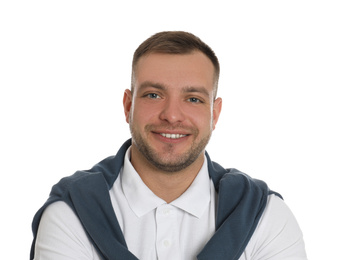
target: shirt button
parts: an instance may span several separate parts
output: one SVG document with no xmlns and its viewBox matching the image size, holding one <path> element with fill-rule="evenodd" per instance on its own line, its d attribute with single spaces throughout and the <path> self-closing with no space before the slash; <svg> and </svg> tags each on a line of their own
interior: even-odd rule
<svg viewBox="0 0 339 260">
<path fill-rule="evenodd" d="M 164 240 L 163 242 L 163 246 L 166 248 L 170 247 L 171 243 L 169 240 Z"/>
<path fill-rule="evenodd" d="M 166 216 L 170 215 L 171 211 L 170 209 L 164 209 L 163 212 L 164 215 Z"/>
</svg>

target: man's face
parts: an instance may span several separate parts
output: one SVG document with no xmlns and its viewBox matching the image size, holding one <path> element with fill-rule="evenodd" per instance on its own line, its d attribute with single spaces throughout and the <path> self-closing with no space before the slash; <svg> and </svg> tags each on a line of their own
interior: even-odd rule
<svg viewBox="0 0 339 260">
<path fill-rule="evenodd" d="M 202 53 L 197 51 L 190 54 L 180 55 L 154 53 L 141 57 L 137 64 L 134 82 L 134 90 L 133 95 L 129 90 L 125 90 L 124 104 L 126 120 L 130 125 L 132 137 L 132 158 L 138 155 L 139 159 L 150 163 L 160 170 L 167 172 L 177 172 L 184 169 L 201 157 L 217 121 L 221 110 L 221 99 L 213 100 L 214 70 L 213 63 Z"/>
</svg>

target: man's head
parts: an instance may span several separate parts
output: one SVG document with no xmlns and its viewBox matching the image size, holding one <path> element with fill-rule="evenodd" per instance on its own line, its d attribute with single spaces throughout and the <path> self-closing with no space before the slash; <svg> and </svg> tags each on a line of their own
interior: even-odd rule
<svg viewBox="0 0 339 260">
<path fill-rule="evenodd" d="M 219 61 L 214 52 L 209 46 L 202 41 L 196 36 L 190 33 L 181 31 L 166 31 L 155 34 L 146 40 L 141 44 L 139 46 L 134 53 L 132 64 L 132 70 L 131 89 L 133 94 L 135 80 L 135 76 L 137 64 L 140 58 L 145 55 L 152 53 L 175 54 L 187 54 L 191 53 L 195 51 L 199 51 L 206 55 L 210 60 L 214 67 L 214 98 L 216 98 L 218 88 L 218 84 L 220 69 Z"/>
<path fill-rule="evenodd" d="M 199 39 L 191 34 L 180 32 L 163 32 L 153 36 L 142 43 L 135 53 L 133 63 L 132 90 L 125 90 L 124 105 L 126 120 L 130 125 L 132 137 L 132 163 L 152 166 L 164 172 L 180 172 L 195 163 L 203 161 L 203 152 L 217 123 L 221 109 L 221 99 L 215 97 L 217 81 L 219 73 L 219 67 L 217 59 L 211 49 Z"/>
</svg>

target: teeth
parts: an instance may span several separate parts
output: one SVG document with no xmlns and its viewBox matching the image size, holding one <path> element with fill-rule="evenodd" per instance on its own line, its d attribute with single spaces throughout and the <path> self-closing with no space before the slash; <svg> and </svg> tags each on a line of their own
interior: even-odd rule
<svg viewBox="0 0 339 260">
<path fill-rule="evenodd" d="M 177 134 L 168 134 L 162 133 L 159 135 L 161 135 L 167 138 L 176 139 L 181 138 L 187 135 Z"/>
</svg>

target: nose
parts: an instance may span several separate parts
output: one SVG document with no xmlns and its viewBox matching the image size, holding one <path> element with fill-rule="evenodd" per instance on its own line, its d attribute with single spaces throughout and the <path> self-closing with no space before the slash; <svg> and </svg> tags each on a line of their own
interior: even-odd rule
<svg viewBox="0 0 339 260">
<path fill-rule="evenodd" d="M 160 113 L 160 119 L 172 124 L 180 122 L 183 122 L 185 118 L 184 115 L 182 105 L 179 101 L 173 98 L 168 98 L 164 103 L 164 104 Z"/>
</svg>

